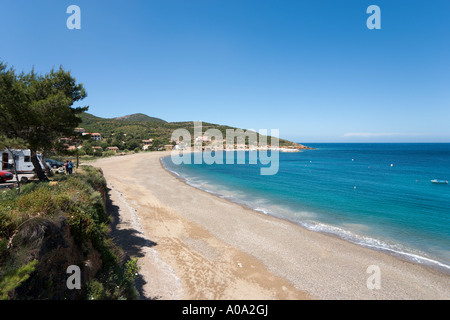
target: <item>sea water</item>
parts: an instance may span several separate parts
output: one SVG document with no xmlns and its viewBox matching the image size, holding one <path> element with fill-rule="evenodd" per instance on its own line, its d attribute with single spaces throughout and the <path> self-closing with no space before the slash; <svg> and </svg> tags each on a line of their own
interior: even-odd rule
<svg viewBox="0 0 450 320">
<path fill-rule="evenodd" d="M 267 214 L 292 221 L 310 230 L 331 234 L 366 247 L 387 252 L 408 260 L 426 264 L 450 273 L 450 184 L 431 184 L 432 179 L 450 180 L 450 144 L 337 144 L 311 144 L 305 144 L 316 149 L 295 153 L 280 153 L 278 174 L 270 176 L 259 175 L 261 164 L 206 164 L 174 165 L 169 157 L 162 159 L 164 167 L 193 186 Z"/>
</svg>

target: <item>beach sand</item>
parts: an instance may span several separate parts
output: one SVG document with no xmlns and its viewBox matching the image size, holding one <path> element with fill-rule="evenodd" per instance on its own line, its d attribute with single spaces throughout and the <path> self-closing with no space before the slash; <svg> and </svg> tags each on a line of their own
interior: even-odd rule
<svg viewBox="0 0 450 320">
<path fill-rule="evenodd" d="M 116 228 L 117 239 L 131 255 L 139 257 L 140 273 L 142 280 L 142 294 L 149 299 L 215 299 L 220 300 L 235 299 L 239 300 L 298 299 L 450 299 L 450 276 L 424 266 L 404 261 L 390 255 L 362 247 L 328 235 L 307 230 L 293 223 L 251 210 L 185 184 L 162 167 L 160 158 L 171 153 L 144 153 L 98 160 L 93 165 L 102 169 L 110 189 L 111 204 L 117 211 L 119 218 Z M 369 266 L 378 266 L 380 273 L 380 289 L 368 289 L 367 282 L 372 273 L 367 273 Z"/>
</svg>

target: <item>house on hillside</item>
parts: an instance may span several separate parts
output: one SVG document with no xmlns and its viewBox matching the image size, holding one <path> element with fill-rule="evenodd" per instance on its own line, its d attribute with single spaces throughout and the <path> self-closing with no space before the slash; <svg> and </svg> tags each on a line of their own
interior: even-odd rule
<svg viewBox="0 0 450 320">
<path fill-rule="evenodd" d="M 102 140 L 101 134 L 99 133 L 92 133 L 91 136 L 93 140 L 100 141 Z"/>
<path fill-rule="evenodd" d="M 85 129 L 83 128 L 75 128 L 74 131 L 76 133 L 83 133 L 81 134 L 85 133 Z"/>
<path fill-rule="evenodd" d="M 118 151 L 119 153 L 119 148 L 115 146 L 113 147 L 107 147 L 108 151 L 113 151 L 117 153 Z"/>
<path fill-rule="evenodd" d="M 86 132 L 82 133 L 83 136 L 90 135 L 91 135 L 91 137 L 93 140 L 100 141 L 102 140 L 102 137 L 100 133 L 87 133 Z"/>
<path fill-rule="evenodd" d="M 142 149 L 145 150 L 146 150 L 153 145 L 153 139 L 150 139 L 146 140 L 142 140 L 143 145 Z"/>
<path fill-rule="evenodd" d="M 211 137 L 207 136 L 200 136 L 196 137 L 194 141 L 197 142 L 209 142 L 211 141 Z"/>
</svg>

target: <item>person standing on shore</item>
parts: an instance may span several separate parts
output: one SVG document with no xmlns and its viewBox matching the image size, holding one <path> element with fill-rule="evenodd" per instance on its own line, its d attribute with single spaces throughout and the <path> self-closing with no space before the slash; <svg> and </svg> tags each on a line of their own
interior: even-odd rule
<svg viewBox="0 0 450 320">
<path fill-rule="evenodd" d="M 72 173 L 73 168 L 73 164 L 70 159 L 67 164 L 68 174 L 71 175 Z"/>
<path fill-rule="evenodd" d="M 65 169 L 66 176 L 67 175 L 69 174 L 68 163 L 70 161 L 66 160 L 64 165 Z"/>
</svg>

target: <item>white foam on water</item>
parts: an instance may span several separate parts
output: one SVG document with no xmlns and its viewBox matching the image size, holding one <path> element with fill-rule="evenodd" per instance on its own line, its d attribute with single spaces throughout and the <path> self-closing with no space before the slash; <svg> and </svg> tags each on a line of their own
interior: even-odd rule
<svg viewBox="0 0 450 320">
<path fill-rule="evenodd" d="M 264 213 L 265 214 L 269 214 L 269 212 L 263 208 L 256 208 L 253 210 Z"/>
<path fill-rule="evenodd" d="M 367 248 L 389 253 L 393 255 L 404 259 L 405 260 L 434 267 L 437 267 L 443 271 L 450 272 L 450 266 L 439 261 L 427 257 L 425 253 L 421 252 L 405 247 L 400 244 L 389 243 L 385 241 L 369 237 L 359 235 L 347 230 L 334 226 L 313 222 L 302 222 L 296 221 L 301 225 L 305 227 L 306 229 L 322 233 L 334 235 L 345 240 Z"/>
</svg>

